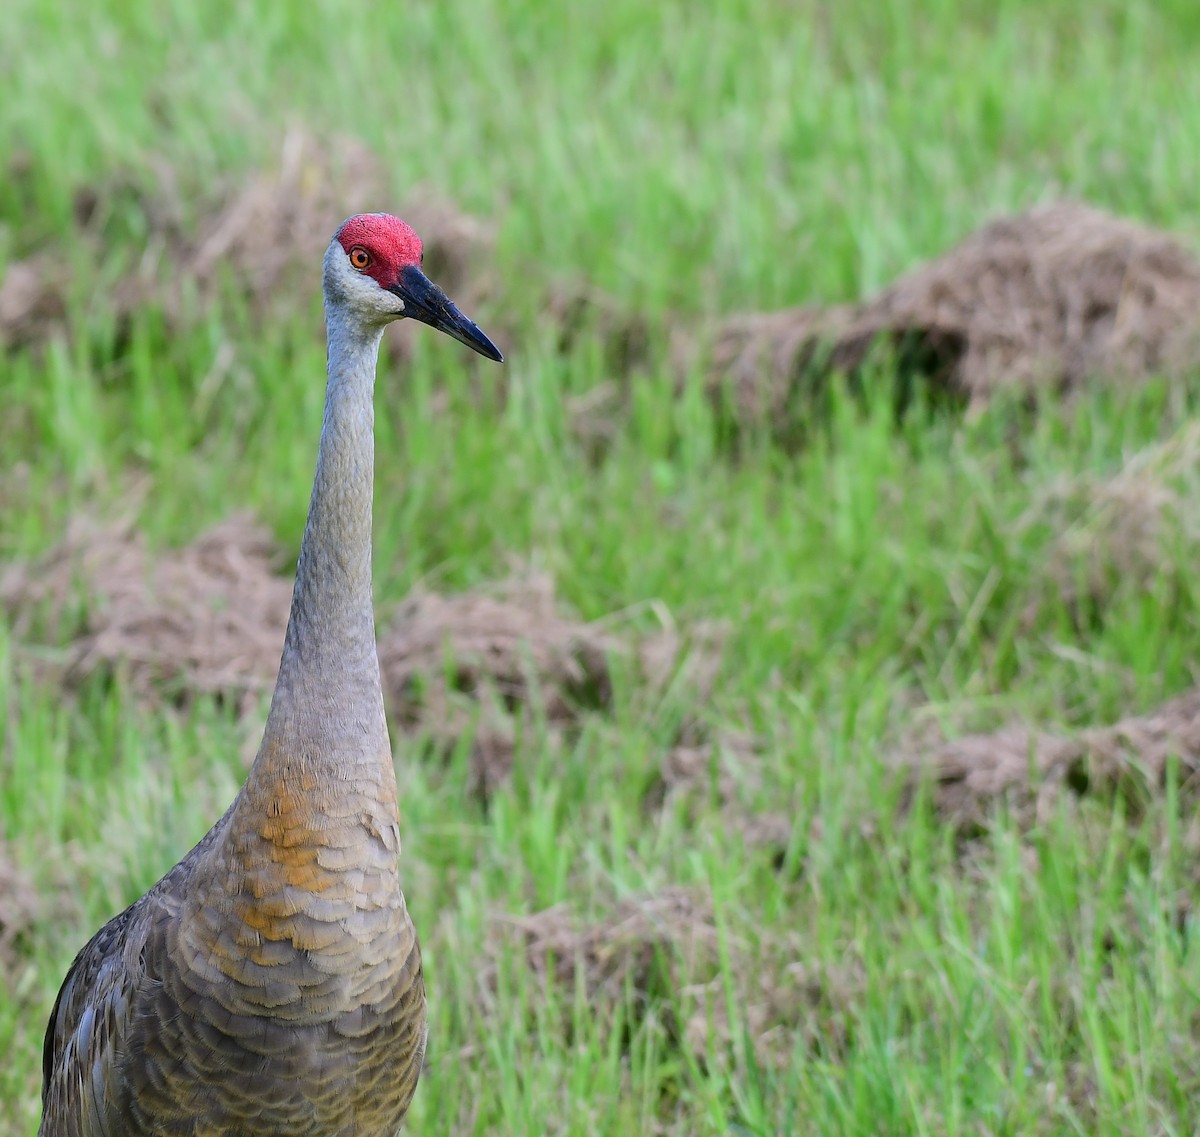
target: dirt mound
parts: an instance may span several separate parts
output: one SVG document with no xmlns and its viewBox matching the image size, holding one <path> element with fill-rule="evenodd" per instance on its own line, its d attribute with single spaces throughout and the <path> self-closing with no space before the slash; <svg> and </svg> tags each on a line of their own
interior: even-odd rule
<svg viewBox="0 0 1200 1137">
<path fill-rule="evenodd" d="M 270 534 L 243 514 L 214 527 L 185 548 L 150 556 L 143 536 L 130 523 L 104 524 L 83 517 L 73 520 L 63 541 L 42 559 L 10 567 L 0 582 L 0 602 L 12 615 L 16 636 L 25 639 L 37 627 L 41 638 L 53 641 L 70 640 L 63 662 L 63 677 L 69 684 L 97 671 L 123 670 L 136 692 L 156 697 L 163 687 L 177 698 L 197 691 L 239 699 L 270 689 L 276 674 L 291 595 L 291 581 L 276 575 L 278 548 Z"/>
<path fill-rule="evenodd" d="M 722 806 L 732 805 L 742 792 L 757 790 L 761 785 L 761 776 L 756 760 L 758 740 L 748 732 L 720 731 L 711 738 L 701 740 L 688 735 L 667 752 L 661 769 L 663 793 L 667 795 L 711 791 Z"/>
<path fill-rule="evenodd" d="M 837 365 L 832 360 L 840 337 L 854 324 L 854 309 L 846 304 L 828 308 L 808 307 L 769 313 L 753 313 L 731 317 L 720 325 L 713 343 L 707 385 L 710 397 L 719 403 L 728 398 L 728 411 L 738 423 L 789 422 L 814 389 Z M 682 367 L 689 366 L 692 347 L 685 341 L 676 353 Z"/>
<path fill-rule="evenodd" d="M 80 851 L 71 843 L 58 850 L 54 863 L 39 867 L 40 881 L 16 860 L 13 843 L 0 834 L 0 985 L 22 982 L 24 975 L 19 961 L 31 959 L 44 949 L 43 934 L 48 927 L 75 925 L 80 917 L 78 881 L 81 868 L 79 861 Z"/>
<path fill-rule="evenodd" d="M 723 1065 L 736 1055 L 746 1038 L 752 1043 L 755 1060 L 764 1067 L 780 1070 L 790 1067 L 798 1047 L 808 1054 L 817 1054 L 835 1060 L 843 1060 L 850 1045 L 856 1012 L 866 990 L 866 967 L 848 951 L 844 961 L 835 966 L 804 961 L 803 945 L 794 936 L 777 943 L 769 941 L 739 956 L 731 987 L 725 975 L 684 988 L 685 1001 L 694 1008 L 684 1027 L 684 1042 L 699 1060 Z"/>
<path fill-rule="evenodd" d="M 160 162 L 151 191 L 131 178 L 114 178 L 108 185 L 83 189 L 76 194 L 75 258 L 83 248 L 101 265 L 107 252 L 104 228 L 119 202 L 141 215 L 146 229 L 137 263 L 114 282 L 107 295 L 119 322 L 143 305 L 161 308 L 172 323 L 183 322 L 200 307 L 211 305 L 226 288 L 241 296 L 259 316 L 273 310 L 295 310 L 297 295 L 313 295 L 315 275 L 333 229 L 348 213 L 396 208 L 423 236 L 428 274 L 464 303 L 476 256 L 492 242 L 491 230 L 434 195 L 411 191 L 399 199 L 380 161 L 361 144 L 346 138 L 323 139 L 299 129 L 285 135 L 277 162 L 247 180 L 227 186 L 189 210 L 177 171 Z M 15 346 L 40 341 L 63 324 L 71 258 L 45 250 L 9 265 L 0 284 L 0 343 Z"/>
<path fill-rule="evenodd" d="M 74 518 L 62 542 L 40 559 L 10 566 L 0 578 L 0 604 L 10 615 L 16 640 L 66 647 L 29 653 L 37 665 L 70 686 L 90 674 L 120 671 L 142 697 L 179 699 L 197 693 L 221 695 L 247 710 L 275 681 L 290 603 L 292 579 L 277 575 L 280 557 L 272 536 L 246 516 L 235 516 L 182 549 L 152 555 L 133 524 Z M 563 608 L 548 577 L 528 574 L 480 591 L 449 596 L 418 590 L 403 603 L 378 637 L 381 672 L 388 708 L 398 726 L 429 735 L 443 751 L 470 737 L 473 790 L 484 798 L 510 773 L 519 739 L 532 731 L 558 736 L 588 711 L 606 709 L 612 701 L 614 659 L 625 657 L 650 690 L 685 688 L 703 698 L 714 682 L 720 655 L 719 629 L 701 626 L 688 635 L 670 628 L 643 635 L 617 629 L 610 623 L 581 621 Z"/>
<path fill-rule="evenodd" d="M 393 708 L 402 721 L 414 721 L 430 694 L 418 680 L 449 671 L 446 689 L 473 694 L 490 685 L 507 707 L 533 702 L 550 718 L 568 717 L 570 693 L 591 690 L 591 700 L 604 701 L 610 696 L 605 652 L 613 645 L 612 637 L 560 612 L 552 581 L 546 575 L 532 575 L 502 583 L 493 591 L 446 595 L 421 591 L 406 599 L 379 644 L 381 665 Z"/>
<path fill-rule="evenodd" d="M 665 752 L 659 771 L 642 804 L 651 813 L 682 808 L 687 816 L 698 819 L 708 810 L 718 809 L 723 829 L 738 833 L 747 846 L 773 850 L 777 861 L 781 861 L 792 839 L 796 819 L 785 809 L 755 809 L 752 801 L 764 797 L 761 764 L 762 740 L 747 731 L 725 729 L 709 730 L 689 722 L 679 742 Z"/>
<path fill-rule="evenodd" d="M 1200 426 L 1191 422 L 1164 442 L 1132 454 L 1118 471 L 1106 477 L 1087 475 L 1053 484 L 1037 494 L 1015 527 L 1020 537 L 1037 530 L 1047 535 L 1043 558 L 1024 622 L 1030 627 L 1046 605 L 1064 604 L 1078 627 L 1087 627 L 1100 617 L 1117 590 L 1142 593 L 1180 576 L 1192 559 L 1187 550 L 1200 551 L 1200 513 L 1195 506 L 1200 490 L 1196 475 L 1200 467 Z"/>
<path fill-rule="evenodd" d="M 12 858 L 5 843 L 0 839 L 0 974 L 10 976 L 20 942 L 45 915 L 48 902 L 42 899 L 30 875 L 19 867 Z"/>
<path fill-rule="evenodd" d="M 595 922 L 584 921 L 561 905 L 529 916 L 506 918 L 504 922 L 519 939 L 530 968 L 542 979 L 552 978 L 567 992 L 582 984 L 590 999 L 620 1000 L 628 986 L 642 1001 L 676 992 L 698 965 L 716 961 L 718 937 L 711 899 L 693 889 L 677 886 L 654 893 L 628 898 L 617 903 L 609 915 Z"/>
<path fill-rule="evenodd" d="M 1163 373 L 1176 374 L 1200 364 L 1200 260 L 1170 235 L 1079 203 L 1061 202 L 992 221 L 938 259 L 911 272 L 866 303 L 822 309 L 813 307 L 731 319 L 717 337 L 713 350 L 711 384 L 714 391 L 731 388 L 735 413 L 757 420 L 787 413 L 797 396 L 832 372 L 855 373 L 880 346 L 895 355 L 903 376 L 921 375 L 934 387 L 980 404 L 1002 388 L 1068 390 L 1091 378 L 1137 379 Z"/>
<path fill-rule="evenodd" d="M 232 694 L 268 690 L 276 677 L 293 582 L 276 574 L 279 552 L 271 535 L 247 516 L 234 516 L 182 549 L 151 556 L 144 538 L 129 521 L 103 524 L 86 516 L 73 519 L 62 542 L 36 561 L 11 566 L 0 580 L 0 603 L 9 611 L 17 638 L 68 643 L 63 677 L 72 681 L 100 669 L 124 668 L 135 688 L 147 695 L 161 688 Z M 619 645 L 617 637 L 560 613 L 549 578 L 533 577 L 504 583 L 491 592 L 447 596 L 421 591 L 408 598 L 378 640 L 382 674 L 391 709 L 403 726 L 433 725 L 453 738 L 469 729 L 479 706 L 495 695 L 501 713 L 530 704 L 552 721 L 567 721 L 575 714 L 575 698 L 604 703 L 610 695 L 607 652 Z"/>
<path fill-rule="evenodd" d="M 544 308 L 545 316 L 558 333 L 557 348 L 559 354 L 568 354 L 577 343 L 585 339 L 599 344 L 603 349 L 605 367 L 614 375 L 625 376 L 633 368 L 647 359 L 651 349 L 651 329 L 648 321 L 641 314 L 622 305 L 618 300 L 583 281 L 558 281 L 549 290 Z"/>
<path fill-rule="evenodd" d="M 428 732 L 440 748 L 450 750 L 464 734 L 471 737 L 472 790 L 485 799 L 512 768 L 519 729 L 532 730 L 536 718 L 554 728 L 574 721 L 580 707 L 604 705 L 612 697 L 607 652 L 616 646 L 616 638 L 561 611 L 549 576 L 531 575 L 503 582 L 489 591 L 447 595 L 417 590 L 402 605 L 379 639 L 379 654 L 386 701 L 393 718 L 408 728 Z"/>
<path fill-rule="evenodd" d="M 0 344 L 16 348 L 45 340 L 57 329 L 61 328 L 66 312 L 66 300 L 70 274 L 56 256 L 46 253 L 40 253 L 25 259 L 9 263 L 0 281 Z"/>
<path fill-rule="evenodd" d="M 473 789 L 484 798 L 511 772 L 519 737 L 543 728 L 555 737 L 576 723 L 583 712 L 608 708 L 613 696 L 612 661 L 619 654 L 630 658 L 651 689 L 679 682 L 700 693 L 711 688 L 719 661 L 719 642 L 713 630 L 700 627 L 690 639 L 671 629 L 636 637 L 620 634 L 609 623 L 580 621 L 556 597 L 552 580 L 543 573 L 517 577 L 487 590 L 448 596 L 419 590 L 405 601 L 378 641 L 386 701 L 395 720 L 411 729 L 427 732 L 441 748 L 449 750 L 465 735 L 470 735 Z"/>
<path fill-rule="evenodd" d="M 970 833 L 986 827 L 992 811 L 1001 802 L 1025 825 L 1045 819 L 1065 797 L 1123 794 L 1135 805 L 1164 786 L 1170 759 L 1178 758 L 1181 783 L 1188 784 L 1200 767 L 1200 692 L 1199 688 L 1171 700 L 1145 715 L 1129 717 L 1109 726 L 1086 729 L 1072 736 L 1057 735 L 1017 725 L 989 734 L 974 735 L 947 742 L 930 752 L 913 752 L 902 756 L 902 765 L 908 770 L 913 792 L 923 779 L 928 779 L 935 809 L 957 828 Z"/>
<path fill-rule="evenodd" d="M 762 936 L 752 928 L 719 930 L 711 897 L 696 889 L 676 886 L 616 902 L 607 916 L 588 922 L 560 905 L 529 916 L 504 918 L 509 944 L 515 937 L 530 969 L 543 982 L 553 981 L 562 992 L 585 991 L 590 1005 L 614 1006 L 631 993 L 638 1007 L 656 1003 L 658 1016 L 699 1061 L 723 1063 L 749 1039 L 758 1061 L 780 1068 L 789 1064 L 798 1043 L 814 1053 L 844 1053 L 854 1008 L 865 988 L 865 970 L 850 954 L 841 968 L 802 963 L 803 947 L 799 937 Z M 495 990 L 495 958 L 484 966 L 485 990 Z"/>
</svg>

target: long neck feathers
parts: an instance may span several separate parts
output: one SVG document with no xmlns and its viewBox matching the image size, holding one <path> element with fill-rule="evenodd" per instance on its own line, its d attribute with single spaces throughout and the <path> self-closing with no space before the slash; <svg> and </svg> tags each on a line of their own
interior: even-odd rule
<svg viewBox="0 0 1200 1137">
<path fill-rule="evenodd" d="M 237 800 L 219 824 L 222 834 L 205 855 L 219 886 L 214 893 L 197 884 L 192 901 L 200 927 L 212 905 L 250 935 L 291 942 L 299 949 L 330 942 L 328 922 L 353 915 L 363 906 L 387 914 L 379 926 L 388 929 L 396 911 L 399 840 L 396 780 L 384 712 L 374 632 L 371 575 L 373 468 L 373 386 L 382 326 L 367 323 L 327 296 L 328 374 L 324 418 L 314 482 L 277 683 L 259 751 Z"/>
<path fill-rule="evenodd" d="M 276 687 L 257 764 L 268 760 L 273 753 L 340 756 L 343 766 L 390 751 L 384 719 L 374 628 L 371 569 L 374 442 L 373 390 L 382 326 L 365 325 L 342 305 L 326 301 L 328 360 L 325 410 L 310 507 L 300 553 L 288 627 Z"/>
</svg>

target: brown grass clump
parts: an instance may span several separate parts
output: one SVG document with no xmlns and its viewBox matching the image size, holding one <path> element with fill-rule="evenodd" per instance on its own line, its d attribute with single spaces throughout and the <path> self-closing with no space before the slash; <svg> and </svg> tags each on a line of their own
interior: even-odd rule
<svg viewBox="0 0 1200 1137">
<path fill-rule="evenodd" d="M 545 306 L 545 314 L 558 333 L 557 351 L 566 355 L 580 341 L 586 338 L 598 343 L 603 347 L 605 367 L 612 374 L 623 376 L 647 358 L 651 348 L 651 328 L 643 316 L 621 305 L 616 299 L 583 282 L 560 282 L 550 289 Z"/>
<path fill-rule="evenodd" d="M 296 294 L 311 295 L 314 277 L 335 226 L 350 213 L 383 209 L 400 212 L 423 236 L 428 274 L 460 299 L 466 286 L 474 283 L 473 264 L 493 238 L 489 228 L 430 194 L 409 191 L 401 196 L 376 156 L 353 139 L 319 137 L 299 128 L 285 134 L 276 163 L 245 180 L 187 204 L 177 171 L 160 162 L 151 191 L 127 178 L 115 178 L 109 185 L 82 189 L 76 194 L 76 254 L 85 249 L 100 265 L 108 251 L 103 229 L 118 202 L 131 203 L 146 223 L 139 259 L 108 288 L 109 302 L 119 322 L 144 305 L 162 309 L 173 324 L 185 323 L 198 308 L 210 307 L 227 288 L 237 293 L 257 316 L 295 310 Z M 44 249 L 8 266 L 0 285 L 0 343 L 13 346 L 40 341 L 63 323 L 69 275 L 61 268 L 69 259 Z M 403 351 L 408 336 L 400 329 L 396 338 Z"/>
<path fill-rule="evenodd" d="M 1200 488 L 1195 477 L 1200 467 L 1200 427 L 1190 422 L 1169 440 L 1133 454 L 1117 472 L 1105 478 L 1091 475 L 1058 483 L 1037 495 L 1016 527 L 1021 535 L 1035 529 L 1048 533 L 1042 568 L 1024 620 L 1031 626 L 1047 603 L 1065 604 L 1077 626 L 1084 627 L 1102 613 L 1116 590 L 1143 592 L 1177 578 L 1191 559 L 1179 550 L 1200 547 L 1200 514 L 1195 505 Z"/>
<path fill-rule="evenodd" d="M 505 918 L 507 942 L 515 938 L 530 969 L 544 983 L 552 982 L 564 992 L 584 991 L 591 1006 L 615 1006 L 631 995 L 636 1008 L 657 1003 L 659 1015 L 700 1061 L 727 1062 L 748 1038 L 759 1062 L 785 1067 L 797 1045 L 827 1054 L 844 1052 L 854 1005 L 866 987 L 862 965 L 849 958 L 843 967 L 833 968 L 803 963 L 800 938 L 759 937 L 755 932 L 720 934 L 711 897 L 695 889 L 674 886 L 617 902 L 605 917 L 587 922 L 560 905 L 529 916 Z M 485 966 L 485 990 L 495 989 L 495 959 Z"/>
<path fill-rule="evenodd" d="M 462 736 L 470 734 L 473 789 L 485 799 L 511 771 L 519 736 L 545 728 L 553 738 L 573 726 L 583 712 L 606 709 L 613 697 L 612 659 L 619 654 L 630 658 L 652 690 L 677 682 L 702 693 L 710 689 L 720 660 L 716 633 L 702 627 L 691 640 L 669 629 L 633 640 L 606 623 L 581 621 L 563 607 L 547 574 L 520 576 L 486 590 L 450 596 L 418 590 L 405 601 L 378 641 L 386 701 L 395 720 L 411 729 L 428 732 L 443 749 L 450 749 Z"/>
<path fill-rule="evenodd" d="M 761 777 L 756 760 L 758 741 L 748 732 L 719 731 L 711 739 L 686 738 L 667 752 L 661 767 L 663 793 L 667 796 L 712 792 L 722 805 L 731 805 L 743 793 L 761 788 Z"/>
<path fill-rule="evenodd" d="M 1200 692 L 1199 688 L 1173 699 L 1144 715 L 1128 717 L 1109 726 L 1086 729 L 1072 736 L 1057 735 L 1017 725 L 989 734 L 969 736 L 944 743 L 931 753 L 911 752 L 901 757 L 915 790 L 921 779 L 928 779 L 935 808 L 954 826 L 969 833 L 986 827 L 992 811 L 1002 803 L 1025 825 L 1045 820 L 1064 799 L 1122 794 L 1135 805 L 1164 786 L 1170 758 L 1178 758 L 1181 780 L 1187 790 L 1200 764 Z"/>
<path fill-rule="evenodd" d="M 16 635 L 24 639 L 44 620 L 43 634 L 51 640 L 71 637 L 62 662 L 63 677 L 69 684 L 98 671 L 122 670 L 135 691 L 152 698 L 164 685 L 176 695 L 200 692 L 240 699 L 269 690 L 276 674 L 291 595 L 291 582 L 274 574 L 279 552 L 269 532 L 241 514 L 207 531 L 189 546 L 152 558 L 142 535 L 130 523 L 104 524 L 83 517 L 72 522 L 62 543 L 34 563 L 13 565 L 0 582 L 0 603 L 12 613 Z"/>
<path fill-rule="evenodd" d="M 805 962 L 801 943 L 793 936 L 778 942 L 767 942 L 739 958 L 732 994 L 723 976 L 685 988 L 683 994 L 694 1008 L 684 1027 L 684 1042 L 699 1059 L 721 1065 L 736 1057 L 744 1040 L 749 1040 L 759 1065 L 782 1070 L 789 1067 L 797 1049 L 836 1060 L 844 1056 L 851 1042 L 855 1010 L 866 990 L 866 973 L 861 961 L 849 956 L 839 965 Z"/>
<path fill-rule="evenodd" d="M 643 803 L 648 810 L 660 811 L 681 808 L 699 823 L 708 810 L 716 809 L 723 832 L 737 832 L 747 846 L 772 850 L 781 862 L 793 837 L 796 821 L 787 809 L 758 809 L 751 802 L 764 796 L 761 757 L 762 740 L 747 731 L 720 729 L 711 732 L 689 723 L 680 742 L 666 751 L 656 780 Z"/>
<path fill-rule="evenodd" d="M 4 842 L 0 841 L 0 973 L 11 976 L 19 943 L 46 914 L 47 904 L 40 895 L 32 878 L 14 862 Z"/>
<path fill-rule="evenodd" d="M 484 222 L 461 212 L 439 195 L 412 190 L 399 197 L 377 156 L 360 143 L 344 136 L 328 139 L 294 128 L 284 138 L 278 164 L 227 190 L 203 208 L 198 233 L 190 240 L 176 240 L 171 248 L 172 275 L 211 301 L 225 280 L 241 294 L 254 311 L 294 308 L 297 288 L 308 295 L 335 226 L 347 216 L 359 212 L 384 210 L 401 214 L 422 236 L 427 274 L 465 305 L 479 292 L 473 269 L 480 255 L 492 245 L 493 232 Z M 402 351 L 407 351 L 411 326 L 396 327 L 392 338 Z M 181 298 L 174 300 L 174 313 L 182 312 Z"/>
<path fill-rule="evenodd" d="M 55 676 L 69 686 L 94 673 L 120 671 L 142 697 L 159 699 L 201 693 L 233 698 L 243 711 L 275 683 L 293 582 L 276 574 L 278 551 L 272 536 L 246 516 L 235 516 L 182 549 L 152 556 L 131 522 L 102 524 L 86 517 L 73 520 L 61 544 L 36 561 L 11 565 L 0 579 L 0 604 L 10 615 L 16 640 L 66 645 L 58 655 Z M 672 629 L 633 638 L 604 623 L 580 621 L 562 607 L 547 575 L 526 575 L 482 591 L 452 595 L 416 590 L 378 636 L 381 673 L 389 710 L 398 726 L 429 735 L 444 750 L 470 737 L 473 791 L 485 799 L 510 772 L 520 737 L 536 732 L 560 737 L 584 712 L 608 708 L 613 695 L 613 657 L 625 656 L 652 690 L 681 686 L 703 698 L 715 680 L 720 655 L 717 630 L 701 626 L 690 639 Z M 46 669 L 47 650 L 30 653 Z"/>
<path fill-rule="evenodd" d="M 618 1001 L 628 987 L 642 1001 L 676 990 L 700 965 L 712 965 L 716 958 L 718 939 L 711 898 L 686 887 L 678 886 L 619 901 L 608 916 L 595 922 L 585 922 L 560 905 L 529 916 L 506 918 L 505 923 L 520 940 L 529 967 L 544 980 L 552 979 L 568 992 L 581 983 L 590 1000 Z"/>
<path fill-rule="evenodd" d="M 423 705 L 451 690 L 474 694 L 491 687 L 507 708 L 533 702 L 550 719 L 571 717 L 571 694 L 589 692 L 592 701 L 605 702 L 610 695 L 606 653 L 615 641 L 611 636 L 560 611 L 551 579 L 544 575 L 533 575 L 503 583 L 493 591 L 445 595 L 424 591 L 415 592 L 403 604 L 379 644 L 381 666 L 393 709 L 400 721 L 413 722 L 420 718 Z M 444 675 L 437 695 L 424 682 Z"/>
<path fill-rule="evenodd" d="M 812 385 L 835 367 L 831 357 L 838 339 L 853 325 L 854 307 L 840 304 L 832 307 L 808 307 L 768 313 L 751 313 L 731 317 L 720 325 L 713 345 L 708 382 L 709 394 L 715 399 L 729 395 L 729 412 L 737 422 L 758 423 L 789 418 L 796 402 L 802 402 Z M 683 363 L 691 349 L 683 345 L 677 353 Z"/>
<path fill-rule="evenodd" d="M 565 397 L 564 406 L 570 435 L 578 443 L 590 462 L 596 464 L 604 458 L 624 428 L 628 418 L 629 386 L 625 383 L 612 380 L 604 380 L 584 393 Z"/>
<path fill-rule="evenodd" d="M 0 581 L 0 602 L 11 614 L 17 638 L 69 642 L 62 665 L 64 679 L 72 682 L 99 670 L 124 669 L 135 689 L 147 696 L 167 686 L 173 691 L 236 694 L 268 690 L 276 677 L 293 582 L 275 574 L 279 550 L 269 532 L 241 514 L 215 527 L 184 548 L 152 556 L 131 521 L 103 524 L 89 518 L 74 518 L 61 543 L 35 562 L 12 565 Z M 429 727 L 452 740 L 469 729 L 481 706 L 484 725 L 477 735 L 481 749 L 503 749 L 512 729 L 504 714 L 532 706 L 550 722 L 570 722 L 581 704 L 604 704 L 612 693 L 606 652 L 621 646 L 618 637 L 562 613 L 547 577 L 529 577 L 499 585 L 494 591 L 446 596 L 419 590 L 403 603 L 379 641 L 382 677 L 392 711 L 401 725 Z M 489 760 L 510 765 L 511 755 Z"/>
<path fill-rule="evenodd" d="M 428 732 L 439 747 L 449 751 L 465 734 L 471 738 L 471 791 L 485 800 L 512 770 L 519 734 L 534 731 L 539 720 L 553 732 L 574 720 L 582 706 L 605 705 L 612 694 L 606 653 L 616 645 L 616 638 L 561 611 L 551 580 L 546 575 L 531 575 L 504 582 L 491 591 L 446 595 L 420 590 L 408 597 L 379 639 L 379 654 L 386 701 L 395 720 L 411 729 Z"/>
<path fill-rule="evenodd" d="M 43 341 L 62 325 L 65 316 L 69 271 L 54 257 L 44 252 L 22 260 L 10 263 L 0 278 L 0 344 L 16 348 Z"/>
<path fill-rule="evenodd" d="M 1002 388 L 1066 391 L 1098 376 L 1130 381 L 1162 373 L 1176 374 L 1200 364 L 1200 260 L 1168 234 L 1079 203 L 1060 202 L 990 222 L 941 257 L 907 274 L 873 299 L 860 304 L 737 317 L 727 323 L 715 342 L 712 364 L 712 388 L 732 387 L 735 412 L 757 419 L 786 413 L 798 391 L 834 371 L 854 374 L 880 346 L 896 353 L 902 372 L 919 374 L 941 389 L 979 405 Z"/>
</svg>

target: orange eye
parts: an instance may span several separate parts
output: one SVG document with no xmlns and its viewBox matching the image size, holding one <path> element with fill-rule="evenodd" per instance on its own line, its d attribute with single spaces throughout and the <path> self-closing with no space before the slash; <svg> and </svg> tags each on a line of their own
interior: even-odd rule
<svg viewBox="0 0 1200 1137">
<path fill-rule="evenodd" d="M 365 270 L 371 263 L 371 257 L 369 253 L 361 247 L 355 247 L 350 250 L 349 256 L 352 266 L 358 270 Z"/>
</svg>

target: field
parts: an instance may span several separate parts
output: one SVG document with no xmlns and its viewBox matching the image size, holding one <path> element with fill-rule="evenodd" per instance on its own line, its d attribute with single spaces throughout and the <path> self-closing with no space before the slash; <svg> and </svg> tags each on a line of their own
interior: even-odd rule
<svg viewBox="0 0 1200 1137">
<path fill-rule="evenodd" d="M 34 265 L 47 304 L 0 329 L 0 1137 L 36 1133 L 43 1026 L 71 957 L 101 923 L 143 892 L 206 831 L 238 789 L 261 727 L 312 475 L 324 390 L 318 264 L 327 235 L 353 209 L 421 210 L 440 234 L 443 282 L 508 356 L 498 369 L 424 328 L 388 337 L 377 390 L 376 608 L 399 675 L 389 704 L 401 801 L 405 894 L 422 939 L 430 998 L 430 1051 L 407 1132 L 470 1135 L 1185 1135 L 1200 1131 L 1200 952 L 1194 942 L 1200 836 L 1192 782 L 1200 745 L 1191 699 L 1200 619 L 1200 455 L 1196 371 L 960 406 L 919 389 L 906 415 L 894 414 L 896 359 L 875 358 L 853 384 L 836 377 L 789 422 L 748 423 L 709 386 L 705 351 L 731 315 L 867 297 L 995 216 L 1070 197 L 1172 232 L 1186 249 L 1200 244 L 1200 8 L 1189 0 L 739 0 L 539 4 L 529 0 L 287 5 L 11 1 L 0 41 L 0 265 Z M 230 603 L 267 666 L 210 660 L 189 624 L 148 646 L 87 636 L 105 602 L 57 552 L 68 527 L 136 607 L 146 564 L 177 563 L 196 605 Z M 253 185 L 255 209 L 299 210 L 278 240 L 306 248 L 298 266 L 244 223 L 225 241 L 213 221 Z M 508 660 L 499 678 L 443 656 L 452 617 Z M 173 562 L 211 527 L 245 516 L 217 531 L 228 595 L 204 592 L 205 557 Z M 1085 742 L 1049 765 L 1019 728 Z M 1016 774 L 990 793 L 986 765 L 1007 746 Z M 425 670 L 412 663 L 414 628 L 424 628 Z"/>
</svg>

